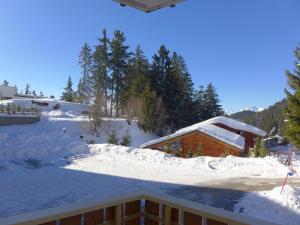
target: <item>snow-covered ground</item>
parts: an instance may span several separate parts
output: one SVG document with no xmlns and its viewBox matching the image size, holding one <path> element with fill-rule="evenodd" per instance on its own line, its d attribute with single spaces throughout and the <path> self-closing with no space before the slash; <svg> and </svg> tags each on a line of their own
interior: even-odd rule
<svg viewBox="0 0 300 225">
<path fill-rule="evenodd" d="M 105 119 L 100 137 L 90 135 L 89 128 L 89 120 L 87 116 L 83 116 L 81 112 L 86 111 L 87 107 L 81 104 L 63 102 L 58 102 L 63 106 L 58 110 L 53 110 L 53 106 L 59 101 L 48 99 L 42 99 L 41 102 L 48 102 L 49 106 L 41 107 L 42 113 L 41 121 L 35 124 L 19 126 L 10 126 L 0 127 L 0 160 L 4 161 L 8 160 L 29 159 L 27 158 L 42 159 L 47 159 L 47 160 L 73 156 L 79 154 L 89 154 L 88 142 L 93 141 L 96 143 L 105 143 L 110 129 L 114 129 L 116 131 L 119 141 L 128 130 L 133 139 L 131 146 L 136 147 L 147 141 L 157 138 L 155 135 L 143 132 L 134 121 L 129 125 L 125 119 Z M 32 107 L 32 99 L 18 99 L 1 101 L 0 104 L 7 104 L 12 103 L 23 106 Z"/>
<path fill-rule="evenodd" d="M 239 203 L 235 205 L 235 211 L 241 213 L 245 215 L 254 216 L 258 218 L 285 225 L 300 224 L 300 188 L 296 188 L 286 185 L 281 195 L 281 187 L 277 187 L 270 191 L 264 191 L 249 193 L 244 197 L 243 197 Z"/>
<path fill-rule="evenodd" d="M 289 170 L 275 158 L 267 157 L 263 159 L 249 158 L 242 158 L 230 156 L 224 158 L 202 157 L 187 159 L 177 158 L 159 151 L 135 148 L 145 142 L 156 138 L 153 134 L 145 133 L 139 129 L 135 121 L 129 125 L 124 119 L 106 119 L 105 126 L 99 138 L 91 135 L 88 130 L 88 118 L 80 113 L 86 109 L 83 105 L 60 102 L 62 107 L 59 111 L 51 108 L 58 102 L 48 99 L 49 107 L 42 107 L 42 118 L 40 122 L 30 125 L 0 127 L 0 217 L 5 217 L 63 205 L 103 198 L 105 196 L 112 196 L 135 188 L 153 190 L 164 193 L 168 190 L 180 187 L 184 185 L 207 185 L 214 180 L 221 180 L 225 183 L 227 179 L 243 177 L 259 179 L 284 178 Z M 293 224 L 298 225 L 300 216 L 299 207 L 299 189 L 287 187 L 283 195 L 279 195 L 280 190 L 278 188 L 271 191 L 259 192 L 252 192 L 244 196 L 235 207 L 235 211 L 257 217 L 278 218 L 286 224 Z M 128 129 L 133 139 L 132 148 L 105 144 L 107 137 L 108 127 L 113 127 L 117 132 L 120 139 Z M 31 100 L 18 100 L 20 104 L 31 105 Z M 298 174 L 300 173 L 300 163 L 297 162 L 294 167 Z M 93 139 L 97 144 L 90 145 L 87 143 Z M 259 210 L 265 205 L 267 210 Z M 289 212 L 288 216 L 282 212 Z M 298 179 L 296 174 L 293 179 Z"/>
</svg>

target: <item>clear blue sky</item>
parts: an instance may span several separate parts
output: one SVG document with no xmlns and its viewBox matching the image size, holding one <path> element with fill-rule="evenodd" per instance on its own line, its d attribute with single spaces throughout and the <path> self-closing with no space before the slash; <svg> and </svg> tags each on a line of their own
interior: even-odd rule
<svg viewBox="0 0 300 225">
<path fill-rule="evenodd" d="M 211 82 L 216 86 L 225 110 L 235 111 L 250 105 L 261 106 L 265 107 L 284 98 L 283 88 L 287 85 L 284 73 L 285 69 L 293 69 L 294 56 L 293 51 L 300 40 L 300 0 L 188 0 L 172 9 L 168 8 L 147 14 L 128 7 L 124 8 L 111 0 L 0 0 L 0 82 L 5 79 L 23 89 L 26 83 L 30 83 L 33 89 L 38 91 L 42 90 L 47 95 L 54 94 L 57 98 L 61 93 L 69 75 L 77 82 L 80 76 L 80 69 L 77 63 L 80 49 L 85 41 L 94 46 L 103 28 L 107 29 L 110 35 L 116 28 L 124 31 L 127 36 L 129 45 L 133 48 L 140 43 L 148 58 L 152 56 L 163 42 L 171 50 L 175 50 L 185 58 L 196 86 Z"/>
</svg>

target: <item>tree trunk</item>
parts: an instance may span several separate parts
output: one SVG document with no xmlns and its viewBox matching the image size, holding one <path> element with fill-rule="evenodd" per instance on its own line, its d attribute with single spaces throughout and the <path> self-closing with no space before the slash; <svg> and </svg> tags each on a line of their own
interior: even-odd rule
<svg viewBox="0 0 300 225">
<path fill-rule="evenodd" d="M 112 117 L 113 101 L 114 89 L 113 85 L 112 88 L 110 103 L 110 117 Z"/>
</svg>

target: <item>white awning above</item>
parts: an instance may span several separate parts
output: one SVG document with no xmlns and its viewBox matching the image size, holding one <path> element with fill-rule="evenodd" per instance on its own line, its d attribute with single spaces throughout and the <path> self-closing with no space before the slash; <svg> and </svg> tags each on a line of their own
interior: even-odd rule
<svg viewBox="0 0 300 225">
<path fill-rule="evenodd" d="M 125 6 L 131 6 L 146 12 L 150 12 L 158 9 L 170 6 L 170 7 L 174 7 L 176 4 L 186 0 L 114 0 Z"/>
</svg>

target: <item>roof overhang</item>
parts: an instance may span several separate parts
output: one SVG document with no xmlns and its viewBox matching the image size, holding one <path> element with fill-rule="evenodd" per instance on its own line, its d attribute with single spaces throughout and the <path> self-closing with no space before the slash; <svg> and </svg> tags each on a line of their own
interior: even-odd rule
<svg viewBox="0 0 300 225">
<path fill-rule="evenodd" d="M 158 9 L 170 6 L 171 7 L 175 7 L 177 3 L 184 1 L 186 0 L 113 0 L 117 2 L 118 2 L 123 6 L 131 6 L 145 12 L 151 12 Z"/>
</svg>

